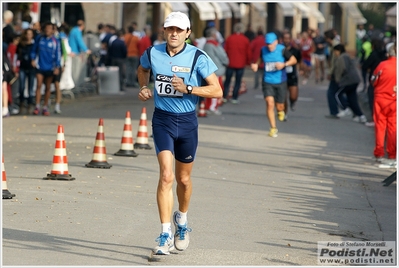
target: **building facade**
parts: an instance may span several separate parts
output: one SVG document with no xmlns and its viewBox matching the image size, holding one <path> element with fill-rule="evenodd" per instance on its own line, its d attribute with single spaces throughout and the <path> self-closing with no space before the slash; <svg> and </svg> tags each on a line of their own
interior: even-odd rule
<svg viewBox="0 0 399 268">
<path fill-rule="evenodd" d="M 266 32 L 287 29 L 294 35 L 310 28 L 319 28 L 322 33 L 326 30 L 332 28 L 336 29 L 349 52 L 354 52 L 356 44 L 355 35 L 357 25 L 367 23 L 357 7 L 356 3 L 314 2 L 229 2 L 131 2 L 108 2 L 93 2 L 71 3 L 65 2 L 61 3 L 37 2 L 35 4 L 38 14 L 37 19 L 41 21 L 49 20 L 58 24 L 65 21 L 73 27 L 78 19 L 83 19 L 86 23 L 86 31 L 96 32 L 98 23 L 112 24 L 119 28 L 127 29 L 128 25 L 134 21 L 138 24 L 139 30 L 150 24 L 154 32 L 159 28 L 167 15 L 173 11 L 180 11 L 185 13 L 191 18 L 193 35 L 197 38 L 203 36 L 203 31 L 208 21 L 213 21 L 216 27 L 226 39 L 232 33 L 233 25 L 237 22 L 242 22 L 246 27 L 249 23 L 254 31 L 261 26 Z M 19 4 L 13 3 L 3 3 L 3 10 L 9 9 L 16 13 L 16 19 L 21 18 L 18 9 Z"/>
</svg>

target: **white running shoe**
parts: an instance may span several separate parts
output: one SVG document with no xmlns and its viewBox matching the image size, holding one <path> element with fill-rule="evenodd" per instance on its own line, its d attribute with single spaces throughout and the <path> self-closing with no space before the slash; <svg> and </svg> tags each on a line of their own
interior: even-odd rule
<svg viewBox="0 0 399 268">
<path fill-rule="evenodd" d="M 188 248 L 189 242 L 189 235 L 188 233 L 192 231 L 192 229 L 187 227 L 187 223 L 183 225 L 179 225 L 176 218 L 178 213 L 176 210 L 173 215 L 173 220 L 175 227 L 174 244 L 176 249 L 182 251 Z"/>
<path fill-rule="evenodd" d="M 174 238 L 169 236 L 169 234 L 167 233 L 161 233 L 159 237 L 155 240 L 158 244 L 153 250 L 153 254 L 156 255 L 169 255 L 171 251 L 175 249 L 174 242 Z"/>
</svg>

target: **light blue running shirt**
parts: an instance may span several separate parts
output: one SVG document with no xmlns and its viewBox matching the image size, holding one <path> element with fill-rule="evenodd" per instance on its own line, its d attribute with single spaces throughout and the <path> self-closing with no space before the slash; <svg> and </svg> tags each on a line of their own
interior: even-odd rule
<svg viewBox="0 0 399 268">
<path fill-rule="evenodd" d="M 207 84 L 204 79 L 216 71 L 217 67 L 215 64 L 205 52 L 189 44 L 185 44 L 183 48 L 179 53 L 172 57 L 166 52 L 166 42 L 149 48 L 144 52 L 140 59 L 140 65 L 145 69 L 152 69 L 155 83 L 154 88 L 154 103 L 156 108 L 173 113 L 185 113 L 194 111 L 198 102 L 199 97 L 195 95 L 184 94 L 173 89 L 171 82 L 174 74 L 184 80 L 184 84 L 194 86 L 203 86 Z"/>
</svg>

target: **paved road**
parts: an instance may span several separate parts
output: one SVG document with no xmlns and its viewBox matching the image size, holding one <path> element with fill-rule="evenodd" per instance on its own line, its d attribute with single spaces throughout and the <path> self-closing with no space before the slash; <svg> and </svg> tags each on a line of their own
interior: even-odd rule
<svg viewBox="0 0 399 268">
<path fill-rule="evenodd" d="M 248 91 L 240 96 L 241 103 L 237 105 L 228 103 L 221 108 L 223 115 L 199 118 L 200 139 L 197 159 L 193 171 L 194 190 L 189 215 L 189 223 L 193 230 L 189 249 L 160 259 L 148 259 L 160 230 L 155 196 L 158 174 L 158 168 L 154 150 L 136 150 L 140 155 L 135 158 L 119 157 L 112 155 L 119 150 L 126 111 L 130 110 L 134 137 L 137 132 L 142 106 L 147 108 L 149 135 L 153 103 L 142 103 L 137 98 L 137 89 L 129 88 L 127 95 L 107 96 L 87 96 L 62 103 L 62 115 L 40 116 L 14 116 L 3 120 L 3 149 L 8 188 L 16 197 L 3 201 L 3 265 L 32 266 L 54 265 L 131 266 L 163 265 L 180 266 L 195 265 L 258 266 L 317 265 L 317 241 L 396 241 L 396 182 L 385 188 L 380 182 L 394 171 L 377 168 L 372 157 L 374 143 L 373 130 L 346 118 L 331 120 L 324 117 L 327 112 L 326 95 L 327 83 L 300 85 L 300 98 L 295 112 L 289 112 L 288 122 L 278 122 L 279 136 L 274 138 L 267 137 L 268 127 L 261 91 L 252 89 L 252 74 L 248 69 L 246 76 Z M 77 180 L 71 181 L 42 180 L 51 169 L 58 124 L 64 125 L 69 171 Z M 111 169 L 92 169 L 84 166 L 92 159 L 99 118 L 104 118 L 104 132 L 108 163 L 113 165 Z"/>
</svg>

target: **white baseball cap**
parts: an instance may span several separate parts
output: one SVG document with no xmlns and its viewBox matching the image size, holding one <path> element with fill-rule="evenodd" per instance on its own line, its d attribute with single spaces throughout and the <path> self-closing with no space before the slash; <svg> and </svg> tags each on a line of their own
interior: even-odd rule
<svg viewBox="0 0 399 268">
<path fill-rule="evenodd" d="M 164 28 L 165 28 L 173 26 L 177 27 L 183 30 L 190 29 L 190 21 L 188 17 L 185 13 L 179 12 L 171 12 L 167 17 L 165 20 L 164 24 Z"/>
</svg>

